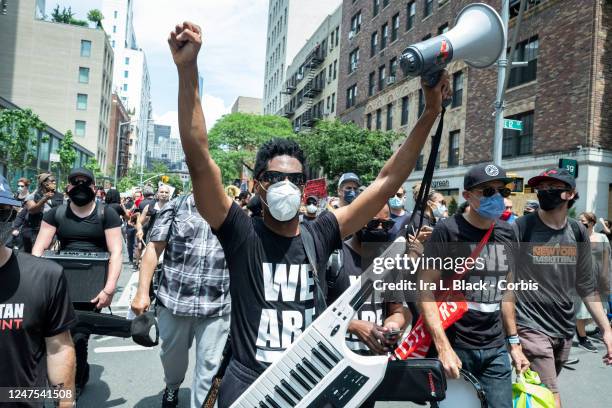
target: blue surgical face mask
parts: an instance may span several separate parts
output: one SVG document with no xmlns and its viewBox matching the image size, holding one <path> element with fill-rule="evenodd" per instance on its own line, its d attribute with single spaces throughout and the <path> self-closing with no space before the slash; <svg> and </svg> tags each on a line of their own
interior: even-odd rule
<svg viewBox="0 0 612 408">
<path fill-rule="evenodd" d="M 344 200 L 347 204 L 349 204 L 356 198 L 356 194 L 357 195 L 355 190 L 349 190 L 345 191 L 343 196 Z"/>
<path fill-rule="evenodd" d="M 503 197 L 499 193 L 495 193 L 492 197 L 481 197 L 479 201 L 479 208 L 475 210 L 478 214 L 484 218 L 494 220 L 499 218 L 505 210 L 505 206 Z"/>
<path fill-rule="evenodd" d="M 402 199 L 397 197 L 398 196 L 392 196 L 388 201 L 389 206 L 393 209 L 402 209 L 403 207 L 403 201 Z"/>
</svg>

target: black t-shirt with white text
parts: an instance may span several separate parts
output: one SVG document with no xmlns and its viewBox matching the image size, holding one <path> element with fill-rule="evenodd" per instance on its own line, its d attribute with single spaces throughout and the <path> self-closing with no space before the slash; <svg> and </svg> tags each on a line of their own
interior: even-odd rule
<svg viewBox="0 0 612 408">
<path fill-rule="evenodd" d="M 233 355 L 240 363 L 258 372 L 263 372 L 269 364 L 281 357 L 283 352 L 314 319 L 316 289 L 313 276 L 313 270 L 308 260 L 301 237 L 284 237 L 276 234 L 265 226 L 261 217 L 250 218 L 236 203 L 232 203 L 226 219 L 217 231 L 213 231 L 218 238 L 224 250 L 230 275 L 231 311 L 231 343 Z M 335 215 L 331 212 L 325 212 L 311 222 L 301 224 L 301 228 L 307 228 L 313 237 L 318 265 L 324 264 L 334 249 L 338 248 L 341 243 L 339 228 Z M 324 282 L 325 278 L 319 275 L 319 281 Z"/>
<path fill-rule="evenodd" d="M 81 218 L 74 214 L 69 205 L 66 206 L 65 218 L 63 222 L 57 219 L 56 214 L 57 208 L 54 208 L 44 214 L 44 221 L 57 229 L 56 233 L 60 243 L 60 250 L 79 251 L 108 252 L 105 230 L 123 226 L 119 216 L 115 210 L 108 206 L 103 206 L 104 217 L 102 226 L 99 218 L 97 207 L 103 204 L 97 204 L 91 214 L 83 218 Z M 59 221 L 61 225 L 57 225 Z"/>
<path fill-rule="evenodd" d="M 0 387 L 34 387 L 39 388 L 47 386 L 47 375 L 44 360 L 46 353 L 45 338 L 55 336 L 68 330 L 76 323 L 75 313 L 67 291 L 67 283 L 61 266 L 54 262 L 20 252 L 13 253 L 5 265 L 0 268 Z M 38 407 L 43 404 L 30 403 L 8 404 L 3 402 L 2 406 Z"/>
<path fill-rule="evenodd" d="M 467 349 L 495 348 L 504 345 L 504 336 L 500 311 L 503 292 L 500 288 L 500 280 L 506 279 L 513 264 L 513 247 L 515 240 L 514 232 L 508 223 L 496 219 L 494 228 L 487 243 L 478 256 L 484 262 L 484 269 L 474 268 L 468 272 L 464 282 L 472 284 L 482 283 L 482 289 L 468 288 L 462 292 L 468 304 L 468 310 L 459 321 L 447 329 L 446 333 L 451 344 Z M 424 257 L 459 258 L 468 258 L 487 232 L 487 229 L 479 229 L 468 222 L 460 213 L 437 223 L 425 248 Z M 442 270 L 442 278 L 452 278 L 456 270 Z"/>
</svg>

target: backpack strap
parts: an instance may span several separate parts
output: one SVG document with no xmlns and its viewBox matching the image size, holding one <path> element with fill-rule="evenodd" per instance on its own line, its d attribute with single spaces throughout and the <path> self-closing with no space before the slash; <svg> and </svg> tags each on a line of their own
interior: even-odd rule
<svg viewBox="0 0 612 408">
<path fill-rule="evenodd" d="M 578 221 L 572 218 L 568 217 L 568 222 L 573 232 L 576 242 L 577 243 L 581 242 L 581 234 L 580 227 Z"/>
<path fill-rule="evenodd" d="M 56 224 L 58 227 L 64 223 L 66 219 L 67 204 L 63 204 L 59 206 L 58 206 L 55 212 L 54 216 L 54 220 Z"/>
<path fill-rule="evenodd" d="M 319 274 L 319 265 L 317 264 L 316 251 L 313 236 L 307 228 L 301 224 L 300 227 L 300 234 L 308 260 L 314 271 L 313 276 L 316 290 L 315 305 L 315 316 L 320 315 L 327 307 L 323 290 L 320 283 Z"/>
</svg>

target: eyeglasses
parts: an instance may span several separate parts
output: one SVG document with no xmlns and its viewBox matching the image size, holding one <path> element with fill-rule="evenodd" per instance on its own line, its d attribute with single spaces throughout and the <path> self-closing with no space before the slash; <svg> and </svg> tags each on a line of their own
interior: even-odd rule
<svg viewBox="0 0 612 408">
<path fill-rule="evenodd" d="M 261 174 L 260 180 L 264 182 L 268 182 L 272 184 L 284 181 L 286 178 L 292 183 L 298 186 L 303 186 L 306 182 L 306 178 L 305 174 L 301 173 L 287 173 L 275 171 L 266 171 Z"/>
<path fill-rule="evenodd" d="M 506 198 L 510 196 L 511 192 L 512 191 L 508 188 L 499 188 L 497 189 L 493 187 L 486 187 L 488 188 L 480 189 L 475 189 L 475 191 L 480 191 L 484 197 L 490 197 L 498 193 L 503 197 Z"/>
<path fill-rule="evenodd" d="M 0 208 L 0 222 L 11 222 L 16 218 L 17 212 L 12 207 L 8 207 L 6 208 Z"/>
<path fill-rule="evenodd" d="M 371 220 L 366 224 L 367 228 L 368 229 L 372 230 L 376 229 L 381 225 L 384 230 L 388 230 L 392 228 L 395 224 L 395 221 L 390 219 L 378 219 L 376 218 Z"/>
</svg>

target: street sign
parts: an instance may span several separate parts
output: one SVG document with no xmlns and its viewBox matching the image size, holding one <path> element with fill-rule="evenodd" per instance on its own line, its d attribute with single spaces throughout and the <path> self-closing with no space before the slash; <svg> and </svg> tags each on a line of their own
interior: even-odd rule
<svg viewBox="0 0 612 408">
<path fill-rule="evenodd" d="M 522 131 L 523 127 L 522 126 L 522 121 L 517 120 L 505 119 L 504 120 L 504 126 L 503 124 L 504 129 L 506 129 Z"/>
<path fill-rule="evenodd" d="M 571 174 L 576 178 L 578 177 L 578 168 L 579 168 L 577 160 L 571 159 L 570 159 L 563 158 L 559 159 L 559 167 L 561 168 L 565 168 Z"/>
<path fill-rule="evenodd" d="M 59 154 L 55 153 L 51 153 L 49 158 L 50 162 L 60 162 L 60 158 Z"/>
</svg>

